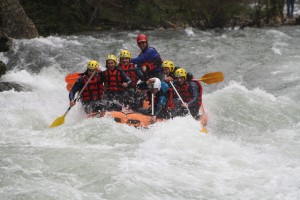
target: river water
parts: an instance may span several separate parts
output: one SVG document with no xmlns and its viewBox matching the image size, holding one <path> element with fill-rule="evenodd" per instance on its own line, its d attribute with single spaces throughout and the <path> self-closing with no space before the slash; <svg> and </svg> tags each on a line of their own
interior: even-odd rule
<svg viewBox="0 0 300 200">
<path fill-rule="evenodd" d="M 256 29 L 252 28 L 224 32 L 210 31 L 205 32 L 189 28 L 185 30 L 155 31 L 146 32 L 150 45 L 156 48 L 163 58 L 173 60 L 176 66 L 182 66 L 199 78 L 205 74 L 216 71 L 223 71 L 225 79 L 222 83 L 208 85 L 203 83 L 205 108 L 209 115 L 208 134 L 200 133 L 199 123 L 189 117 L 177 118 L 164 123 L 157 123 L 147 130 L 143 130 L 116 123 L 110 118 L 84 119 L 82 107 L 78 104 L 67 114 L 65 124 L 54 129 L 47 128 L 51 123 L 65 112 L 69 105 L 64 77 L 70 73 L 84 71 L 87 62 L 91 59 L 99 60 L 103 68 L 106 55 L 111 53 L 118 54 L 121 49 L 130 49 L 133 56 L 137 56 L 139 52 L 135 39 L 139 31 L 88 33 L 83 35 L 42 37 L 29 40 L 15 40 L 12 51 L 0 55 L 10 68 L 8 72 L 0 81 L 15 82 L 26 88 L 21 93 L 13 90 L 0 93 L 0 200 L 33 199 L 117 200 L 121 199 L 140 200 L 161 199 L 165 200 L 210 199 L 300 199 L 300 26 L 283 26 L 285 27 Z"/>
</svg>

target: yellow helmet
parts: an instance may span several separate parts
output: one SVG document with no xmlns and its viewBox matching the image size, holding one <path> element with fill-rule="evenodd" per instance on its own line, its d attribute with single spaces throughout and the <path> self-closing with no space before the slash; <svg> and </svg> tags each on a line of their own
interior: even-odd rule
<svg viewBox="0 0 300 200">
<path fill-rule="evenodd" d="M 87 69 L 95 70 L 95 69 L 99 67 L 99 63 L 97 61 L 93 60 L 92 60 L 88 62 Z"/>
<path fill-rule="evenodd" d="M 109 60 L 113 60 L 117 65 L 117 57 L 114 55 L 111 54 L 107 56 L 106 61 L 107 62 Z"/>
<path fill-rule="evenodd" d="M 186 81 L 187 77 L 187 73 L 185 69 L 181 68 L 180 68 L 176 70 L 174 74 L 176 78 L 184 77 Z"/>
<path fill-rule="evenodd" d="M 122 50 L 120 53 L 120 58 L 131 58 L 131 53 L 127 50 Z"/>
<path fill-rule="evenodd" d="M 173 72 L 175 67 L 173 62 L 169 60 L 165 60 L 164 62 L 163 60 L 162 67 L 163 68 L 167 68 L 171 71 L 169 72 Z"/>
</svg>

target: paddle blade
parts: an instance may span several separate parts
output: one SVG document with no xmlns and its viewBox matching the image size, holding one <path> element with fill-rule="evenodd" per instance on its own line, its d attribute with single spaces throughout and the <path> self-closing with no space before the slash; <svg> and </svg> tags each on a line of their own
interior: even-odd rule
<svg viewBox="0 0 300 200">
<path fill-rule="evenodd" d="M 73 85 L 74 84 L 68 84 L 66 87 L 67 90 L 70 91 L 72 89 Z"/>
<path fill-rule="evenodd" d="M 78 73 L 69 74 L 65 77 L 65 81 L 69 84 L 74 84 L 78 78 L 79 78 L 81 73 L 77 72 Z"/>
<path fill-rule="evenodd" d="M 50 126 L 50 128 L 56 127 L 61 125 L 64 124 L 65 120 L 66 113 L 65 115 L 64 113 L 64 115 L 57 118 Z"/>
<path fill-rule="evenodd" d="M 212 72 L 214 73 L 209 73 L 204 75 L 203 77 L 198 80 L 201 81 L 202 81 L 207 84 L 211 84 L 221 82 L 224 80 L 223 73 L 221 72 Z"/>
<path fill-rule="evenodd" d="M 205 126 L 202 126 L 201 130 L 200 131 L 207 134 L 208 132 L 208 131 Z"/>
</svg>

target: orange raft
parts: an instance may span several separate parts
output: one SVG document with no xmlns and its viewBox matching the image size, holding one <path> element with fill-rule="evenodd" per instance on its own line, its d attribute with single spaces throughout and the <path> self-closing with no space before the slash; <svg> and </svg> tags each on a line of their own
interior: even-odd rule
<svg viewBox="0 0 300 200">
<path fill-rule="evenodd" d="M 107 112 L 98 113 L 100 112 L 94 113 L 92 113 L 87 116 L 88 118 L 93 117 L 100 118 L 106 116 L 113 118 L 115 122 L 125 124 L 131 126 L 143 128 L 148 128 L 149 126 L 149 125 L 153 124 L 152 119 L 151 121 L 151 116 L 146 115 L 139 113 L 133 112 L 129 113 L 117 111 L 109 111 L 111 112 L 105 111 Z M 158 122 L 162 122 L 167 120 L 165 119 L 161 119 L 159 118 L 155 121 Z"/>
<path fill-rule="evenodd" d="M 151 122 L 151 116 L 146 115 L 139 113 L 127 113 L 116 111 L 106 112 L 106 116 L 109 116 L 115 119 L 113 120 L 119 123 L 125 124 L 131 126 L 144 128 L 148 128 L 149 125 L 153 124 L 152 120 Z M 166 121 L 165 120 L 165 119 L 157 119 L 156 122 Z"/>
<path fill-rule="evenodd" d="M 149 125 L 153 124 L 152 119 L 151 121 L 152 116 L 151 116 L 136 112 L 124 110 L 125 111 L 108 111 L 100 113 L 93 113 L 88 116 L 89 117 L 98 117 L 98 118 L 106 116 L 111 117 L 113 118 L 115 122 L 125 124 L 131 126 L 143 128 L 148 128 Z M 145 100 L 144 103 L 143 108 L 149 108 L 149 102 Z M 161 122 L 166 121 L 166 119 L 158 118 L 157 117 L 156 122 Z"/>
</svg>

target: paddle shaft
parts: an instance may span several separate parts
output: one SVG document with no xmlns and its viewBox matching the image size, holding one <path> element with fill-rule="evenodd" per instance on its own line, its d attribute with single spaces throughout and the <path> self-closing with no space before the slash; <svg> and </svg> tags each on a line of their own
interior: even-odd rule
<svg viewBox="0 0 300 200">
<path fill-rule="evenodd" d="M 183 99 L 182 99 L 177 90 L 173 84 L 173 83 L 171 80 L 170 83 L 177 95 L 181 101 L 183 103 L 184 103 Z M 201 131 L 202 132 L 207 133 L 207 128 L 206 130 L 205 126 L 200 123 L 202 128 Z M 189 115 L 191 115 L 189 108 L 187 108 Z"/>
<path fill-rule="evenodd" d="M 50 128 L 56 127 L 61 125 L 64 124 L 65 118 L 65 117 L 68 113 L 72 107 L 70 105 L 69 107 L 65 113 L 60 117 L 59 117 L 55 120 L 54 121 L 50 126 Z M 74 101 L 75 102 L 79 99 L 81 94 L 82 94 L 83 91 L 86 87 L 92 78 L 96 73 L 96 71 L 94 71 L 91 76 L 81 90 L 77 96 Z"/>
<path fill-rule="evenodd" d="M 97 72 L 96 69 L 91 76 L 81 90 L 78 94 L 76 98 L 75 97 L 74 102 L 78 101 L 82 93 L 87 86 L 90 81 Z M 68 112 L 69 112 L 72 107 L 70 106 L 66 112 L 65 112 L 64 116 L 66 116 Z"/>
<path fill-rule="evenodd" d="M 184 102 L 177 90 L 174 85 L 172 81 L 170 81 L 170 83 L 172 87 L 176 93 L 182 103 L 183 105 L 184 103 Z M 187 108 L 189 114 L 191 114 L 189 108 Z"/>
<path fill-rule="evenodd" d="M 87 86 L 90 81 L 97 72 L 96 69 L 91 76 L 81 90 L 78 94 L 74 101 L 77 101 L 80 97 L 82 93 Z"/>
</svg>

